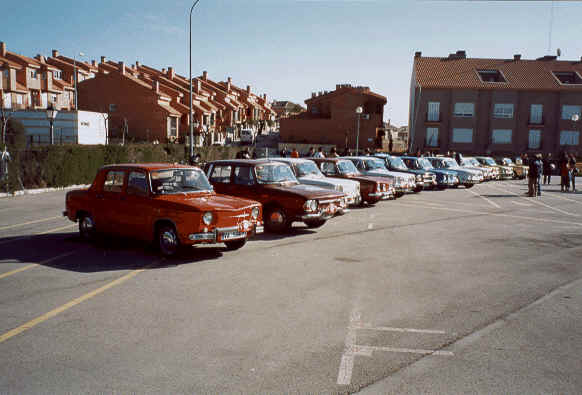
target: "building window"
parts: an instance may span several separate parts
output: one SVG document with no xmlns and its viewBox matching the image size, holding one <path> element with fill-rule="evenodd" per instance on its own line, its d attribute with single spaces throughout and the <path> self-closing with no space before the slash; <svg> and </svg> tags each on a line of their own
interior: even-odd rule
<svg viewBox="0 0 582 395">
<path fill-rule="evenodd" d="M 170 117 L 170 125 L 169 136 L 172 137 L 177 137 L 177 118 L 175 117 Z"/>
<path fill-rule="evenodd" d="M 554 76 L 560 83 L 560 84 L 569 85 L 581 85 L 582 83 L 582 79 L 578 73 L 573 71 L 569 72 L 558 72 L 554 71 L 552 72 Z"/>
<path fill-rule="evenodd" d="M 109 111 L 110 113 L 118 111 L 117 110 L 117 105 L 115 104 L 109 104 Z"/>
<path fill-rule="evenodd" d="M 51 94 L 50 97 L 50 101 L 54 103 L 58 102 L 57 101 L 57 95 L 55 94 Z"/>
<path fill-rule="evenodd" d="M 121 193 L 123 186 L 125 173 L 122 171 L 109 171 L 106 176 L 106 178 L 103 187 L 103 192 L 110 192 Z"/>
<path fill-rule="evenodd" d="M 562 119 L 565 120 L 571 120 L 573 115 L 578 114 L 576 115 L 580 116 L 582 106 L 578 105 L 563 105 L 562 108 Z"/>
<path fill-rule="evenodd" d="M 23 96 L 21 95 L 15 95 L 16 99 L 16 104 L 22 105 L 23 103 Z"/>
<path fill-rule="evenodd" d="M 12 108 L 11 98 L 11 94 L 9 93 L 5 93 L 3 99 L 2 107 L 8 109 Z"/>
<path fill-rule="evenodd" d="M 533 124 L 541 124 L 543 119 L 543 105 L 541 104 L 532 104 L 530 108 L 530 123 Z"/>
<path fill-rule="evenodd" d="M 579 136 L 580 132 L 578 131 L 561 131 L 560 134 L 560 145 L 563 146 L 567 145 L 568 146 L 578 146 L 579 144 Z"/>
<path fill-rule="evenodd" d="M 494 106 L 493 117 L 496 118 L 513 118 L 513 108 L 514 108 L 513 104 L 509 103 L 495 103 Z"/>
<path fill-rule="evenodd" d="M 529 131 L 528 148 L 531 149 L 540 149 L 541 147 L 541 134 L 542 134 L 541 130 L 537 130 L 533 129 Z"/>
<path fill-rule="evenodd" d="M 210 116 L 210 125 L 214 125 L 215 121 L 215 113 L 211 113 Z"/>
<path fill-rule="evenodd" d="M 482 82 L 498 82 L 505 83 L 507 82 L 505 78 L 502 73 L 498 70 L 477 70 L 478 74 Z"/>
<path fill-rule="evenodd" d="M 38 77 L 38 72 L 35 70 L 29 70 L 29 75 L 31 79 L 37 79 Z"/>
<path fill-rule="evenodd" d="M 203 115 L 203 125 L 208 125 L 209 120 L 209 116 L 207 115 Z"/>
<path fill-rule="evenodd" d="M 472 143 L 473 129 L 459 128 L 454 128 L 453 131 L 453 135 L 452 142 L 455 143 Z"/>
<path fill-rule="evenodd" d="M 56 79 L 60 79 L 58 80 L 62 79 L 62 72 L 60 71 L 53 71 L 53 78 Z"/>
<path fill-rule="evenodd" d="M 2 73 L 4 74 L 2 75 L 6 78 L 9 78 L 10 74 L 10 70 L 8 69 L 4 69 Z"/>
<path fill-rule="evenodd" d="M 453 115 L 456 117 L 473 117 L 474 113 L 474 103 L 456 103 L 455 102 Z"/>
<path fill-rule="evenodd" d="M 438 147 L 438 133 L 439 129 L 437 128 L 427 128 L 426 137 L 426 146 L 433 147 Z"/>
<path fill-rule="evenodd" d="M 430 121 L 439 121 L 440 119 L 440 103 L 438 102 L 428 102 L 428 115 L 427 120 Z"/>
<path fill-rule="evenodd" d="M 312 106 L 311 111 L 312 114 L 319 114 L 319 111 L 317 107 L 316 106 Z"/>
<path fill-rule="evenodd" d="M 512 140 L 512 130 L 508 129 L 494 129 L 492 132 L 492 143 L 495 144 L 511 144 Z"/>
</svg>

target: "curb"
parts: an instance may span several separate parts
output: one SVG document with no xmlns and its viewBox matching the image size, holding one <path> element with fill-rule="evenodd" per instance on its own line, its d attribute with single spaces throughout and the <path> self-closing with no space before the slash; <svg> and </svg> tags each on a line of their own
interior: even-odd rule
<svg viewBox="0 0 582 395">
<path fill-rule="evenodd" d="M 28 195 L 32 195 L 50 192 L 61 191 L 69 190 L 74 189 L 88 188 L 91 184 L 85 185 L 74 185 L 65 187 L 53 188 L 47 188 L 33 189 L 16 191 L 13 193 L 0 193 L 0 198 L 6 198 L 22 196 Z"/>
</svg>

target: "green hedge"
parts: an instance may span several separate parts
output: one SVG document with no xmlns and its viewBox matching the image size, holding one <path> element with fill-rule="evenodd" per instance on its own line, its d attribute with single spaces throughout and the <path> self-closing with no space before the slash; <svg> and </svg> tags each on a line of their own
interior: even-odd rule
<svg viewBox="0 0 582 395">
<path fill-rule="evenodd" d="M 171 163 L 187 163 L 189 148 L 184 145 L 127 144 L 123 146 L 115 145 L 102 146 L 62 145 L 36 147 L 22 150 L 8 148 L 12 156 L 12 161 L 10 165 L 9 182 L 4 182 L 1 189 L 5 191 L 13 192 L 22 188 L 29 189 L 51 187 L 63 187 L 73 185 L 91 183 L 98 169 L 103 165 L 118 163 L 150 163 L 154 162 Z M 240 147 L 214 147 L 195 147 L 195 152 L 200 154 L 203 161 L 234 158 Z"/>
</svg>

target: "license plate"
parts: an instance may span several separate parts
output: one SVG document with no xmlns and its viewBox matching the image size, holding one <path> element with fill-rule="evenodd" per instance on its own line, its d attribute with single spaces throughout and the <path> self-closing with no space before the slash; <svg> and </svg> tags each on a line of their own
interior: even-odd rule
<svg viewBox="0 0 582 395">
<path fill-rule="evenodd" d="M 224 240 L 229 240 L 243 238 L 246 236 L 246 232 L 232 231 L 230 232 L 225 232 L 221 234 L 221 240 L 226 241 Z"/>
</svg>

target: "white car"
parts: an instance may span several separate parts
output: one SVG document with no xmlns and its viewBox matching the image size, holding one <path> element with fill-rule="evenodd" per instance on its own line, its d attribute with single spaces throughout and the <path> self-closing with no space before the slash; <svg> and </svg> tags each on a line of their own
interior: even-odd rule
<svg viewBox="0 0 582 395">
<path fill-rule="evenodd" d="M 253 144 L 255 138 L 254 133 L 252 129 L 242 129 L 241 131 L 241 135 L 240 139 L 241 143 L 249 144 Z"/>
<path fill-rule="evenodd" d="M 308 159 L 296 158 L 270 158 L 273 160 L 283 162 L 289 165 L 292 169 L 298 181 L 302 184 L 317 186 L 321 188 L 334 190 L 342 192 L 346 194 L 346 203 L 349 205 L 358 205 L 361 203 L 360 184 L 358 181 L 327 177 L 322 173 L 316 163 Z"/>
<path fill-rule="evenodd" d="M 396 193 L 396 197 L 400 197 L 406 193 L 412 192 L 416 187 L 416 179 L 415 175 L 407 173 L 389 170 L 386 168 L 384 160 L 370 156 L 357 156 L 355 157 L 345 157 L 345 159 L 351 160 L 359 171 L 368 176 L 385 177 L 392 180 Z"/>
</svg>

